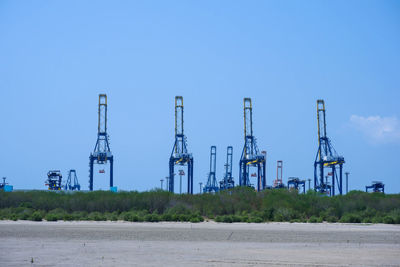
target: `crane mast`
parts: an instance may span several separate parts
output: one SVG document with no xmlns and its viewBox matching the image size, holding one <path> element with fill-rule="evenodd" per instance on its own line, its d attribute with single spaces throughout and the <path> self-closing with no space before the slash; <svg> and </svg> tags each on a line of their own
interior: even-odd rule
<svg viewBox="0 0 400 267">
<path fill-rule="evenodd" d="M 187 166 L 187 194 L 193 194 L 193 158 L 192 154 L 188 152 L 186 138 L 184 134 L 184 115 L 183 96 L 175 96 L 175 140 L 173 148 L 171 154 L 169 162 L 169 170 L 168 189 L 170 192 L 174 192 L 174 179 L 175 175 L 174 171 L 175 165 Z"/>
<path fill-rule="evenodd" d="M 243 102 L 244 108 L 244 140 L 245 142 L 239 164 L 240 173 L 239 174 L 239 186 L 247 186 L 254 187 L 250 182 L 249 176 L 250 176 L 250 167 L 256 168 L 256 173 L 251 174 L 252 177 L 257 177 L 257 190 L 260 191 L 266 189 L 266 154 L 260 153 L 257 146 L 256 139 L 253 134 L 253 122 L 252 118 L 253 112 L 252 107 L 252 103 L 250 98 L 244 98 Z"/>
<path fill-rule="evenodd" d="M 330 140 L 327 135 L 326 124 L 326 112 L 324 100 L 317 100 L 317 115 L 318 137 L 318 149 L 314 164 L 314 190 L 327 195 L 334 196 L 336 192 L 337 188 L 341 196 L 343 192 L 343 184 L 342 180 L 343 165 L 345 161 L 343 156 L 339 156 L 333 147 Z M 328 170 L 325 177 L 325 169 Z"/>
</svg>

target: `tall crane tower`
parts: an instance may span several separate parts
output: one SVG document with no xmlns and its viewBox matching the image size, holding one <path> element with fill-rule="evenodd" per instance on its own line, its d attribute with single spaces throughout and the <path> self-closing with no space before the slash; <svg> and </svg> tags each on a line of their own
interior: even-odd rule
<svg viewBox="0 0 400 267">
<path fill-rule="evenodd" d="M 326 120 L 325 107 L 324 100 L 317 100 L 317 110 L 318 132 L 318 149 L 314 164 L 314 190 L 318 192 L 332 196 L 334 197 L 336 186 L 338 190 L 340 195 L 342 195 L 343 191 L 342 175 L 343 165 L 345 161 L 343 156 L 339 156 L 333 147 L 330 140 L 327 136 L 326 125 Z M 324 177 L 324 169 L 328 169 L 327 176 Z M 331 179 L 331 183 L 329 183 L 329 179 Z M 339 176 L 338 176 L 337 172 L 339 172 Z"/>
<path fill-rule="evenodd" d="M 208 178 L 207 183 L 204 188 L 202 192 L 207 193 L 218 192 L 219 188 L 217 185 L 216 174 L 216 146 L 211 146 L 210 153 L 210 171 L 208 175 Z"/>
<path fill-rule="evenodd" d="M 282 160 L 278 160 L 277 163 L 277 174 L 276 179 L 275 179 L 273 184 L 273 188 L 283 188 L 285 187 L 283 183 L 283 162 Z"/>
<path fill-rule="evenodd" d="M 258 171 L 250 176 L 257 177 L 257 190 L 260 191 L 266 188 L 266 170 L 265 172 L 266 164 L 266 154 L 260 153 L 257 146 L 256 139 L 253 135 L 252 108 L 251 98 L 244 98 L 243 102 L 244 104 L 244 136 L 245 142 L 240 161 L 239 186 L 253 186 L 250 182 L 249 176 L 250 172 L 250 167 L 255 167 Z"/>
<path fill-rule="evenodd" d="M 109 136 L 107 132 L 107 94 L 99 94 L 98 113 L 98 131 L 96 144 L 94 150 L 89 157 L 89 190 L 93 192 L 93 167 L 94 163 L 104 165 L 102 164 L 107 164 L 108 160 L 110 163 L 110 188 L 113 187 L 113 165 L 114 159 L 110 149 Z M 100 172 L 104 173 L 104 170 Z"/>
<path fill-rule="evenodd" d="M 193 157 L 191 153 L 188 153 L 186 138 L 184 134 L 184 121 L 183 117 L 184 113 L 183 98 L 182 96 L 175 96 L 175 140 L 174 144 L 169 161 L 169 184 L 168 188 L 170 192 L 174 192 L 174 175 L 175 177 L 174 169 L 175 165 L 187 166 L 187 194 L 193 194 Z"/>
<path fill-rule="evenodd" d="M 228 146 L 227 149 L 227 154 L 225 168 L 225 172 L 224 177 L 222 181 L 220 181 L 220 190 L 224 190 L 229 189 L 234 187 L 234 180 L 232 176 L 232 166 L 233 152 L 233 148 L 232 146 Z"/>
<path fill-rule="evenodd" d="M 68 190 L 73 190 L 71 191 L 78 190 L 79 192 L 80 188 L 80 185 L 78 181 L 77 175 L 76 174 L 76 170 L 72 169 L 71 169 L 68 174 L 67 183 L 66 181 L 65 188 L 63 189 Z M 73 181 L 73 186 L 72 183 L 72 179 Z"/>
</svg>

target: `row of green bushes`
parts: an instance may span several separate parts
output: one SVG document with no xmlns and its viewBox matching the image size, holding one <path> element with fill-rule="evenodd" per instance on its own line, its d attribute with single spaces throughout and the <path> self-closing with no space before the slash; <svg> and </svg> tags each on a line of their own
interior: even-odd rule
<svg viewBox="0 0 400 267">
<path fill-rule="evenodd" d="M 305 194 L 300 194 L 296 191 L 291 191 L 284 189 L 255 192 L 252 188 L 238 187 L 231 190 L 214 194 L 182 195 L 169 193 L 165 191 L 134 192 L 122 192 L 116 193 L 104 191 L 67 193 L 63 192 L 33 191 L 21 192 L 0 192 L 0 219 L 26 219 L 67 220 L 114 220 L 137 221 L 201 221 L 205 218 L 221 222 L 267 222 L 272 221 L 285 222 L 324 222 L 373 223 L 393 223 L 400 224 L 400 194 L 367 193 L 359 191 L 352 191 L 342 196 L 329 197 L 310 191 Z"/>
<path fill-rule="evenodd" d="M 49 221 L 56 221 L 60 220 L 67 221 L 116 221 L 145 222 L 173 221 L 178 222 L 189 222 L 196 223 L 204 221 L 204 218 L 198 214 L 169 214 L 171 213 L 160 214 L 154 213 L 150 214 L 146 211 L 135 212 L 137 211 L 122 212 L 120 213 L 116 211 L 111 213 L 110 212 L 102 213 L 96 211 L 91 213 L 83 212 L 78 212 L 68 213 L 61 209 L 52 210 L 48 212 L 41 210 L 35 210 L 31 208 L 19 207 L 17 208 L 8 208 L 0 209 L 0 220 L 23 220 L 40 221 L 44 220 Z"/>
</svg>

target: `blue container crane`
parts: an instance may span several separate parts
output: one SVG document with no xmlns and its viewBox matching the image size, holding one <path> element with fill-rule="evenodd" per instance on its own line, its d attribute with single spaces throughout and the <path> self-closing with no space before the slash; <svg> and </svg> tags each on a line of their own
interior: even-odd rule
<svg viewBox="0 0 400 267">
<path fill-rule="evenodd" d="M 174 179 L 175 175 L 174 171 L 175 165 L 187 166 L 187 194 L 193 194 L 193 158 L 192 154 L 188 152 L 186 136 L 184 134 L 184 116 L 183 96 L 175 96 L 175 140 L 173 148 L 170 156 L 169 163 L 169 170 L 168 189 L 170 192 L 174 192 Z"/>
<path fill-rule="evenodd" d="M 314 190 L 323 194 L 334 196 L 336 187 L 338 190 L 340 195 L 342 195 L 343 191 L 342 173 L 343 169 L 343 165 L 345 161 L 343 156 L 339 156 L 333 147 L 330 140 L 327 135 L 326 128 L 326 120 L 325 107 L 324 100 L 317 100 L 317 111 L 318 133 L 318 149 L 314 164 Z M 324 173 L 325 169 L 329 169 L 326 177 L 324 177 Z M 331 180 L 331 184 L 327 183 L 330 178 Z M 323 179 L 326 178 L 326 181 Z"/>
<path fill-rule="evenodd" d="M 288 180 L 288 188 L 289 190 L 294 189 L 299 191 L 300 193 L 300 187 L 302 187 L 302 193 L 305 194 L 305 180 L 300 180 L 299 178 L 295 177 L 289 177 Z"/>
<path fill-rule="evenodd" d="M 72 169 L 71 169 L 68 174 L 67 182 L 66 183 L 64 189 L 67 190 L 73 190 L 71 191 L 78 190 L 79 192 L 80 188 L 80 185 L 78 181 L 77 175 L 76 174 L 76 170 Z M 73 180 L 73 186 L 72 183 L 72 178 Z"/>
<path fill-rule="evenodd" d="M 98 132 L 96 144 L 94 150 L 89 157 L 89 190 L 93 192 L 93 167 L 94 163 L 102 165 L 110 161 L 110 188 L 113 187 L 113 168 L 114 158 L 112 154 L 110 149 L 109 136 L 107 132 L 107 94 L 99 94 L 98 113 Z M 99 172 L 104 173 L 104 169 Z"/>
<path fill-rule="evenodd" d="M 219 191 L 219 188 L 217 184 L 216 175 L 216 146 L 211 146 L 210 153 L 210 171 L 208 175 L 208 179 L 206 184 L 203 190 L 204 193 L 214 193 Z"/>
<path fill-rule="evenodd" d="M 45 185 L 48 186 L 48 190 L 57 191 L 62 189 L 62 175 L 60 171 L 58 170 L 50 170 L 47 174 L 48 177 L 46 181 L 45 180 Z"/>
<path fill-rule="evenodd" d="M 225 172 L 223 180 L 220 181 L 220 190 L 224 190 L 233 188 L 235 186 L 234 184 L 234 180 L 232 176 L 232 168 L 233 152 L 233 148 L 232 146 L 228 146 L 227 149 L 227 154 L 225 168 Z"/>
<path fill-rule="evenodd" d="M 250 182 L 249 176 L 250 172 L 250 167 L 255 167 L 257 172 L 251 175 L 257 178 L 257 191 L 265 190 L 266 186 L 266 153 L 260 153 L 258 149 L 256 139 L 253 134 L 252 109 L 252 104 L 250 98 L 244 98 L 243 102 L 244 104 L 244 136 L 245 142 L 241 156 L 239 166 L 240 171 L 239 176 L 239 186 L 247 186 L 254 187 Z"/>
<path fill-rule="evenodd" d="M 366 192 L 372 191 L 373 192 L 377 192 L 384 193 L 384 189 L 385 185 L 384 186 L 383 182 L 379 181 L 374 181 L 373 180 L 372 185 L 368 186 L 366 186 Z"/>
</svg>

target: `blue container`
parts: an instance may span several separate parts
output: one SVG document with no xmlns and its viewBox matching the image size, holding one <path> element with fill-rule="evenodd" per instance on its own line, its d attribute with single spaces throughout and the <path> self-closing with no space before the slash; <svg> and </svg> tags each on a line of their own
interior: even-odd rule
<svg viewBox="0 0 400 267">
<path fill-rule="evenodd" d="M 13 190 L 13 186 L 11 185 L 5 185 L 4 187 L 4 191 L 7 192 L 12 192 Z"/>
<path fill-rule="evenodd" d="M 117 192 L 117 187 L 110 187 L 110 191 L 113 192 Z"/>
</svg>

